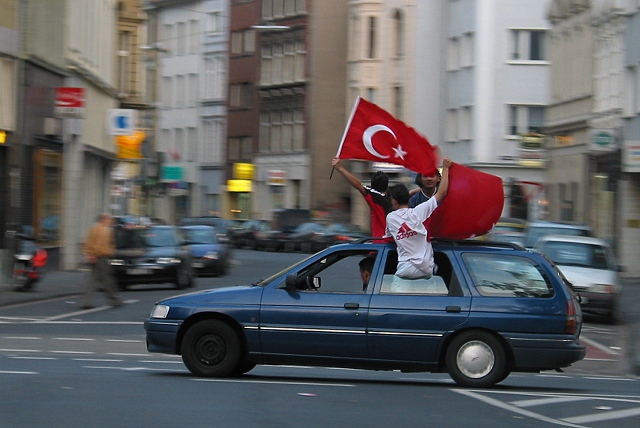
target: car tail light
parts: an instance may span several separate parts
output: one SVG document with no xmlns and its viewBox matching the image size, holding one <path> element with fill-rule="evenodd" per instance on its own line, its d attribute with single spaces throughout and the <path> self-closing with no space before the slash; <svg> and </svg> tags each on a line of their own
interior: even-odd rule
<svg viewBox="0 0 640 428">
<path fill-rule="evenodd" d="M 567 301 L 566 311 L 566 315 L 565 332 L 569 334 L 579 334 L 580 332 L 582 317 L 581 309 L 576 299 L 573 298 Z"/>
<path fill-rule="evenodd" d="M 351 238 L 349 236 L 343 235 L 337 235 L 335 238 L 336 241 L 351 241 Z"/>
</svg>

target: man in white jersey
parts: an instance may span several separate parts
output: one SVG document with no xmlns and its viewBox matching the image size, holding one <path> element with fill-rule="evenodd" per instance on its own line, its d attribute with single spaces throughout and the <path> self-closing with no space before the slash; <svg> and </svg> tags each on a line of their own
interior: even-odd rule
<svg viewBox="0 0 640 428">
<path fill-rule="evenodd" d="M 391 197 L 394 210 L 386 216 L 386 236 L 392 236 L 397 245 L 398 261 L 396 275 L 402 278 L 412 279 L 421 278 L 428 278 L 432 276 L 434 267 L 432 244 L 428 241 L 428 232 L 424 224 L 425 220 L 429 217 L 446 196 L 448 192 L 449 171 L 452 161 L 446 156 L 443 161 L 442 177 L 436 194 L 430 199 L 414 208 L 409 208 L 409 192 L 406 186 L 402 184 L 398 184 L 391 187 L 388 192 Z"/>
</svg>

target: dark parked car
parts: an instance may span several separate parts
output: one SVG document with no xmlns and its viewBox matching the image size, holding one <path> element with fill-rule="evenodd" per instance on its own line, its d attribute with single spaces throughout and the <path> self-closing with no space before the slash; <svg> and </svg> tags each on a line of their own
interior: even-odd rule
<svg viewBox="0 0 640 428">
<path fill-rule="evenodd" d="M 263 249 L 273 251 L 278 251 L 284 249 L 284 243 L 288 236 L 300 225 L 311 220 L 311 211 L 304 209 L 282 209 L 273 211 L 273 219 L 270 224 L 270 229 L 258 231 L 255 235 L 256 239 L 256 249 Z"/>
<path fill-rule="evenodd" d="M 198 276 L 218 276 L 226 274 L 230 265 L 230 258 L 227 244 L 220 243 L 217 237 L 214 227 L 210 226 L 195 225 L 193 226 L 182 226 L 181 229 L 185 239 L 185 243 L 190 246 L 191 250 L 192 264 L 194 270 Z"/>
<path fill-rule="evenodd" d="M 198 225 L 207 225 L 215 227 L 218 240 L 222 243 L 226 244 L 231 242 L 230 232 L 228 228 L 228 220 L 221 217 L 215 216 L 201 216 L 197 217 L 186 217 L 179 220 L 179 226 Z"/>
<path fill-rule="evenodd" d="M 283 236 L 282 242 L 280 245 L 284 251 L 294 251 L 311 252 L 313 248 L 313 240 L 324 233 L 325 227 L 319 223 L 311 222 L 305 222 L 296 227 L 292 232 Z"/>
<path fill-rule="evenodd" d="M 326 227 L 323 234 L 312 237 L 312 247 L 311 251 L 314 252 L 319 251 L 335 244 L 353 242 L 364 238 L 371 235 L 366 233 L 357 225 L 337 223 L 332 223 Z"/>
<path fill-rule="evenodd" d="M 489 387 L 502 381 L 512 372 L 535 372 L 560 369 L 584 358 L 585 346 L 579 342 L 582 314 L 577 298 L 553 264 L 540 254 L 507 244 L 485 244 L 481 241 L 433 241 L 437 274 L 429 279 L 403 280 L 396 276 L 397 252 L 395 245 L 369 242 L 337 245 L 315 254 L 286 269 L 251 285 L 221 288 L 165 299 L 156 304 L 145 324 L 148 351 L 181 355 L 184 363 L 194 375 L 216 377 L 233 376 L 248 372 L 257 364 L 285 364 L 356 368 L 360 369 L 447 372 L 459 385 L 476 388 Z M 358 263 L 366 257 L 375 259 L 370 281 L 364 289 Z"/>
<path fill-rule="evenodd" d="M 190 249 L 183 242 L 179 229 L 174 225 L 148 225 L 150 226 L 132 225 L 122 225 L 115 227 L 116 253 L 111 262 L 113 267 L 116 281 L 120 290 L 125 290 L 128 285 L 135 284 L 164 283 L 175 283 L 178 288 L 185 289 L 193 286 L 193 274 Z"/>
<path fill-rule="evenodd" d="M 234 242 L 236 247 L 241 248 L 247 248 L 256 249 L 256 234 L 261 231 L 265 231 L 269 230 L 269 222 L 265 220 L 249 220 L 241 225 L 235 232 L 236 236 Z"/>
</svg>

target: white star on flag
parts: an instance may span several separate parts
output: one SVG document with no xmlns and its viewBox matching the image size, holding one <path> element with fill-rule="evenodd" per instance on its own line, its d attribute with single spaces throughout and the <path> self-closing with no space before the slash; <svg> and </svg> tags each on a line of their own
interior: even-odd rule
<svg viewBox="0 0 640 428">
<path fill-rule="evenodd" d="M 399 145 L 395 148 L 393 148 L 393 150 L 395 153 L 395 157 L 398 158 L 402 159 L 403 161 L 405 160 L 404 155 L 408 154 L 407 153 L 407 152 L 403 150 L 401 145 Z"/>
</svg>

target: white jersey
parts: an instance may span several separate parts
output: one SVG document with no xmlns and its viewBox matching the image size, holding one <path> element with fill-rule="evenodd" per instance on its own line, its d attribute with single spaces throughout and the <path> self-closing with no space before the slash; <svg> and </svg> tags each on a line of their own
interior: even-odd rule
<svg viewBox="0 0 640 428">
<path fill-rule="evenodd" d="M 423 223 L 433 212 L 438 207 L 436 198 L 432 198 L 414 208 L 401 208 L 389 213 L 386 218 L 386 235 L 393 237 L 398 249 L 398 269 L 395 275 L 407 278 L 428 277 L 432 275 L 434 265 L 433 258 L 433 249 L 428 239 L 428 232 Z"/>
</svg>

